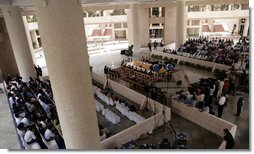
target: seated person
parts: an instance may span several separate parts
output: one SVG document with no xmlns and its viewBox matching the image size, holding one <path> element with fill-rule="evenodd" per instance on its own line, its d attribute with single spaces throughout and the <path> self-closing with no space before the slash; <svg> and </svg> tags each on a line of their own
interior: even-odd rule
<svg viewBox="0 0 254 154">
<path fill-rule="evenodd" d="M 44 134 L 44 138 L 48 141 L 50 141 L 54 139 L 55 139 L 55 135 L 52 131 L 52 125 L 48 125 L 46 128 L 46 130 Z"/>
</svg>

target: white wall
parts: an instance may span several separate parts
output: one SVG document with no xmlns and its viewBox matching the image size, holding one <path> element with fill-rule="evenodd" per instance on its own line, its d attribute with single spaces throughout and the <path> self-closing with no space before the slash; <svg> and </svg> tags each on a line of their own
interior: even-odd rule
<svg viewBox="0 0 254 154">
<path fill-rule="evenodd" d="M 237 18 L 235 19 L 215 19 L 216 22 L 222 23 L 226 23 L 229 29 L 229 31 L 232 31 L 234 24 L 237 25 L 239 24 L 239 19 Z"/>
<path fill-rule="evenodd" d="M 84 23 L 87 24 L 91 24 L 106 23 L 126 23 L 127 21 L 127 15 L 119 15 L 117 16 L 108 16 L 96 17 L 84 18 Z"/>
</svg>

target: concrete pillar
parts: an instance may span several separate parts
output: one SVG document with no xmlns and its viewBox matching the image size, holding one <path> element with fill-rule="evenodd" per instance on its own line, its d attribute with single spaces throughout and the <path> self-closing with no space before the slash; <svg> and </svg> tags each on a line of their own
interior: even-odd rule
<svg viewBox="0 0 254 154">
<path fill-rule="evenodd" d="M 89 63 L 84 26 L 81 4 L 76 0 L 33 0 L 34 7 L 37 18 L 43 45 L 43 49 L 45 56 L 50 80 L 51 80 L 54 97 L 59 118 L 63 134 L 67 149 L 100 149 L 101 147 L 99 137 L 99 132 L 94 100 L 92 92 L 92 82 Z"/>
<path fill-rule="evenodd" d="M 133 44 L 132 27 L 132 22 L 131 17 L 132 19 L 131 14 L 131 10 L 129 9 L 126 10 L 127 18 L 127 34 L 128 44 L 129 46 Z"/>
<path fill-rule="evenodd" d="M 203 35 L 202 32 L 202 20 L 200 20 L 199 23 L 199 37 Z"/>
<path fill-rule="evenodd" d="M 172 44 L 170 43 L 175 43 L 176 39 L 176 6 L 171 6 L 173 7 L 165 7 L 165 14 L 164 31 L 164 41 L 165 45 Z"/>
<path fill-rule="evenodd" d="M 33 61 L 30 50 L 23 21 L 20 8 L 15 6 L 16 7 L 6 7 L 2 8 L 2 10 L 5 21 L 9 35 L 12 47 L 16 61 L 20 75 L 23 77 L 24 81 L 26 81 L 31 77 L 35 77 L 35 73 Z"/>
<path fill-rule="evenodd" d="M 245 37 L 248 36 L 249 24 L 249 18 L 246 18 L 244 26 L 243 36 Z"/>
<path fill-rule="evenodd" d="M 2 76 L 4 73 L 9 73 L 13 76 L 17 74 L 15 73 L 19 73 L 18 69 L 14 55 L 11 44 L 4 19 L 5 18 L 0 18 L 0 25 L 1 29 L 0 31 L 2 39 L 0 42 L 0 64 L 1 72 Z M 2 77 L 1 75 L 0 78 Z"/>
<path fill-rule="evenodd" d="M 35 59 L 35 55 L 34 51 L 33 44 L 30 32 L 28 25 L 26 16 L 24 16 L 22 17 L 25 29 L 26 35 L 28 40 L 28 44 L 30 49 L 30 51 L 33 61 L 34 64 L 37 64 Z M 33 30 L 34 34 L 33 33 L 37 47 L 39 47 L 38 41 L 36 37 L 36 32 L 34 31 Z"/>
<path fill-rule="evenodd" d="M 141 46 L 146 46 L 146 48 L 148 44 L 150 39 L 149 32 L 149 8 L 139 8 L 139 13 L 140 17 L 143 17 L 139 19 L 139 23 L 141 24 L 139 24 L 140 38 Z M 135 36 L 136 38 L 136 35 Z"/>
<path fill-rule="evenodd" d="M 133 52 L 139 52 L 140 50 L 140 37 L 139 22 L 139 15 L 138 4 L 136 3 L 134 3 L 130 5 L 131 19 L 132 32 L 131 36 L 132 34 L 133 46 L 134 44 Z"/>
<path fill-rule="evenodd" d="M 180 1 L 176 1 L 176 48 L 177 50 L 180 46 L 180 45 L 184 43 L 186 39 L 186 33 L 187 17 L 187 12 L 185 6 L 185 0 L 178 0 Z"/>
</svg>

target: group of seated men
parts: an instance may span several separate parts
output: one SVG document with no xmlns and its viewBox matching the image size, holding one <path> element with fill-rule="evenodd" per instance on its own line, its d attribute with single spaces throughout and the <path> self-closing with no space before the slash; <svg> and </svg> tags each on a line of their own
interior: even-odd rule
<svg viewBox="0 0 254 154">
<path fill-rule="evenodd" d="M 34 79 L 30 78 L 28 82 L 23 82 L 22 77 L 17 74 L 15 78 L 10 78 L 10 75 L 6 81 L 6 87 L 10 108 L 14 116 L 15 123 L 17 127 L 17 131 L 23 148 L 28 149 L 54 149 L 65 148 L 63 139 L 60 134 L 60 126 L 55 106 L 52 100 L 53 96 L 51 86 L 48 79 L 45 83 L 38 78 Z"/>
<path fill-rule="evenodd" d="M 164 49 L 163 52 L 169 53 L 192 58 L 209 61 L 212 62 L 223 64 L 231 66 L 235 63 L 239 62 L 237 61 L 245 62 L 247 66 L 246 66 L 248 69 L 249 59 L 249 39 L 245 37 L 241 37 L 237 43 L 235 45 L 233 40 L 225 39 L 227 40 L 216 38 L 210 39 L 207 37 L 200 37 L 197 39 L 188 39 L 183 45 L 182 44 L 178 50 Z"/>
</svg>

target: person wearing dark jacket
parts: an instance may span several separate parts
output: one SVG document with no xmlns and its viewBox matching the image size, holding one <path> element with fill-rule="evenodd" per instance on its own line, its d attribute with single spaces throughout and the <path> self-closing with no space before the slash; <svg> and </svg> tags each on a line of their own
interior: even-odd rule
<svg viewBox="0 0 254 154">
<path fill-rule="evenodd" d="M 233 149 L 235 145 L 235 143 L 234 139 L 232 135 L 229 131 L 228 129 L 224 129 L 224 139 L 226 142 L 226 149 Z"/>
<path fill-rule="evenodd" d="M 244 101 L 244 97 L 240 97 L 238 100 L 237 105 L 237 114 L 236 112 L 235 116 L 239 116 L 241 112 L 241 109 L 243 105 Z"/>
</svg>

